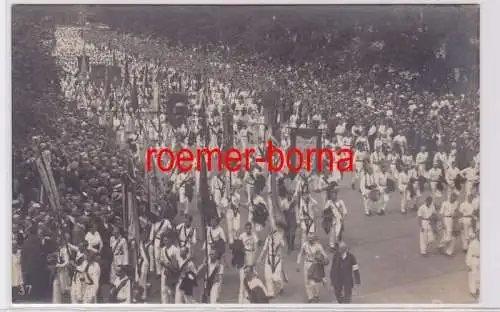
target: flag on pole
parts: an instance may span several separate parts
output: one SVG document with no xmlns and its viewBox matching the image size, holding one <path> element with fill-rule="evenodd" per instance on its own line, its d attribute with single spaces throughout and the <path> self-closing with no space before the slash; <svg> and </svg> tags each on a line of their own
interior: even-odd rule
<svg viewBox="0 0 500 312">
<path fill-rule="evenodd" d="M 124 67 L 124 72 L 122 82 L 122 88 L 124 88 L 128 86 L 129 84 L 130 75 L 129 70 L 128 60 L 126 57 Z"/>
<path fill-rule="evenodd" d="M 89 62 L 90 64 L 89 56 L 85 55 L 85 52 L 83 55 L 78 57 L 78 69 L 77 76 L 82 79 L 87 79 L 89 74 Z"/>
<path fill-rule="evenodd" d="M 139 107 L 138 99 L 138 95 L 136 81 L 137 80 L 134 74 L 133 79 L 133 83 L 131 93 L 131 106 L 133 110 L 136 113 L 138 111 Z"/>
<path fill-rule="evenodd" d="M 136 169 L 134 157 L 131 154 L 128 161 L 128 171 L 123 177 L 123 215 L 123 225 L 127 232 L 129 241 L 133 241 L 135 244 L 135 248 L 133 248 L 132 252 L 129 252 L 130 262 L 135 268 L 138 260 L 138 247 L 141 241 L 140 223 L 138 209 L 138 201 L 136 193 Z"/>
<path fill-rule="evenodd" d="M 145 70 L 143 80 L 143 88 L 147 88 L 149 86 L 148 71 L 148 66 L 145 66 Z"/>
<path fill-rule="evenodd" d="M 160 105 L 160 88 L 158 78 L 158 74 L 157 72 L 154 74 L 152 87 L 153 89 L 153 94 L 152 109 L 155 110 L 155 111 L 159 109 Z"/>
<path fill-rule="evenodd" d="M 218 215 L 217 210 L 215 204 L 211 198 L 210 193 L 208 179 L 208 170 L 206 161 L 205 157 L 201 157 L 201 167 L 199 189 L 200 198 L 199 205 L 199 210 L 203 218 L 204 226 L 208 225 L 210 220 L 214 217 Z M 205 94 L 199 98 L 202 102 L 202 114 L 201 118 L 202 126 L 205 136 L 205 143 L 207 147 L 209 144 L 209 131 L 207 121 L 205 116 L 206 108 L 205 102 L 206 94 Z M 208 161 L 212 161 L 209 158 Z"/>
<path fill-rule="evenodd" d="M 55 181 L 53 177 L 53 173 L 51 168 L 50 159 L 50 151 L 44 151 L 36 160 L 36 164 L 40 177 L 42 181 L 43 189 L 45 193 L 52 208 L 56 211 L 60 211 L 60 200 L 57 187 Z"/>
<path fill-rule="evenodd" d="M 110 82 L 109 71 L 109 67 L 107 66 L 105 67 L 104 84 L 104 89 L 103 93 L 104 97 L 104 101 L 106 101 L 106 103 L 108 99 L 110 94 Z"/>
</svg>

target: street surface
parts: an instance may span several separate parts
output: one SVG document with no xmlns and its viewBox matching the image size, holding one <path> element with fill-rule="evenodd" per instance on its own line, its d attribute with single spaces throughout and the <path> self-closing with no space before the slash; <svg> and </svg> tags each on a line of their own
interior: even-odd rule
<svg viewBox="0 0 500 312">
<path fill-rule="evenodd" d="M 467 285 L 467 269 L 465 265 L 465 254 L 458 249 L 452 258 L 440 253 L 436 248 L 431 249 L 427 257 L 422 257 L 419 252 L 419 229 L 416 211 L 409 211 L 406 216 L 400 213 L 400 204 L 399 193 L 393 193 L 385 216 L 364 216 L 360 192 L 352 190 L 350 186 L 351 174 L 347 173 L 341 182 L 339 198 L 344 200 L 348 209 L 345 227 L 344 239 L 357 259 L 360 266 L 361 278 L 361 286 L 354 291 L 353 303 L 416 303 L 429 304 L 435 301 L 451 304 L 460 303 L 473 303 L 477 301 L 469 295 Z M 298 252 L 294 251 L 288 256 L 285 252 L 284 267 L 289 280 L 285 287 L 283 295 L 274 299 L 272 303 L 305 303 L 305 293 L 303 275 L 303 265 L 297 266 L 296 261 Z M 238 271 L 230 266 L 231 253 L 227 247 L 225 272 L 221 294 L 221 303 L 237 303 L 239 284 Z M 160 303 L 159 280 L 153 280 L 149 302 Z M 317 233 L 326 251 L 328 246 L 328 239 L 320 225 L 320 212 L 316 216 Z M 321 303 L 336 302 L 331 289 L 325 285 L 321 295 Z M 200 246 L 197 250 L 196 262 L 198 266 L 202 258 Z M 242 229 L 247 217 L 247 211 L 242 208 Z M 199 215 L 195 213 L 195 224 L 201 229 Z M 300 241 L 300 230 L 298 230 L 296 240 L 297 248 Z M 263 277 L 263 264 L 257 268 L 259 273 Z M 202 233 L 198 230 L 198 244 L 201 244 Z M 193 200 L 192 213 L 197 210 Z M 242 202 L 246 202 L 246 196 L 242 193 Z M 225 219 L 221 223 L 227 231 Z M 201 295 L 202 283 L 197 290 Z M 301 268 L 300 273 L 295 272 L 297 268 Z M 321 206 L 321 201 L 317 196 L 316 198 Z M 261 240 L 266 237 L 262 233 Z"/>
</svg>

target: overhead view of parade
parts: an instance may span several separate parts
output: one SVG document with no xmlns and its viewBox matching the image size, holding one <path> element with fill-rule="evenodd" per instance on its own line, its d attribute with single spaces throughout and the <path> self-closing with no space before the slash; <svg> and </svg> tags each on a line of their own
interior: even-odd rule
<svg viewBox="0 0 500 312">
<path fill-rule="evenodd" d="M 88 5 L 22 5 L 12 6 L 12 303 L 139 303 L 174 304 L 259 303 L 448 303 L 477 303 L 480 295 L 479 120 L 479 5 L 293 5 L 272 6 Z"/>
</svg>

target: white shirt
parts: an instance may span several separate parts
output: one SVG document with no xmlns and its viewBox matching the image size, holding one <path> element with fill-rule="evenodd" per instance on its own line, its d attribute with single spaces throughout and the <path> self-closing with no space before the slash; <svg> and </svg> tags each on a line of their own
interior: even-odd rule
<svg viewBox="0 0 500 312">
<path fill-rule="evenodd" d="M 412 165 L 414 161 L 412 155 L 404 155 L 403 154 L 402 159 L 403 164 L 408 165 Z"/>
<path fill-rule="evenodd" d="M 305 220 L 314 219 L 314 207 L 317 203 L 312 197 L 308 196 L 304 198 L 301 198 L 300 203 L 299 212 L 298 210 L 299 217 L 298 215 L 299 220 Z M 308 201 L 305 199 L 308 198 Z"/>
<path fill-rule="evenodd" d="M 406 137 L 399 134 L 394 137 L 393 142 L 396 143 L 402 147 L 406 146 L 407 142 Z"/>
<path fill-rule="evenodd" d="M 304 261 L 310 263 L 314 261 L 314 259 L 315 255 L 318 251 L 322 253 L 325 258 L 328 258 L 325 251 L 320 243 L 316 242 L 311 245 L 309 242 L 305 242 L 302 246 L 299 252 L 297 259 L 297 264 L 300 264 L 302 257 L 304 257 Z"/>
<path fill-rule="evenodd" d="M 442 170 L 439 168 L 431 168 L 428 172 L 428 177 L 431 183 L 432 182 L 439 182 L 440 178 L 442 175 Z"/>
<path fill-rule="evenodd" d="M 417 164 L 422 164 L 426 162 L 428 157 L 428 153 L 426 152 L 419 152 L 416 156 L 416 160 Z"/>
<path fill-rule="evenodd" d="M 335 203 L 331 200 L 328 200 L 325 205 L 325 209 L 329 209 L 329 207 L 332 211 L 334 216 L 332 222 L 333 220 L 333 223 L 341 222 L 343 220 L 344 212 L 345 210 L 345 214 L 347 214 L 347 210 L 346 210 L 344 202 L 340 200 Z"/>
<path fill-rule="evenodd" d="M 116 295 L 116 299 L 117 299 L 119 303 L 124 303 L 126 304 L 131 302 L 131 283 L 127 276 L 122 277 L 124 278 L 117 277 L 113 283 L 114 286 L 117 287 L 123 282 L 126 281 L 123 287 L 117 291 Z"/>
<path fill-rule="evenodd" d="M 448 184 L 452 184 L 459 173 L 460 172 L 458 168 L 456 167 L 450 167 L 446 169 L 446 179 Z"/>
<path fill-rule="evenodd" d="M 370 190 L 366 189 L 367 186 L 372 186 L 376 185 L 376 179 L 374 175 L 366 172 L 364 172 L 361 179 L 360 188 L 362 192 L 362 193 L 366 195 L 366 192 Z"/>
<path fill-rule="evenodd" d="M 433 214 L 434 214 L 435 210 L 435 208 L 433 204 L 429 207 L 425 204 L 419 207 L 418 211 L 417 216 L 422 219 L 422 220 L 421 226 L 425 229 L 423 230 L 430 230 L 430 219 Z"/>
<path fill-rule="evenodd" d="M 113 236 L 110 239 L 110 244 L 111 250 L 113 253 L 113 261 L 118 265 L 124 265 L 128 264 L 129 260 L 128 253 L 128 247 L 126 239 L 122 237 L 117 238 Z"/>
<path fill-rule="evenodd" d="M 250 235 L 245 232 L 244 232 L 240 234 L 239 238 L 243 243 L 245 250 L 245 265 L 253 265 L 254 263 L 255 253 L 257 249 L 258 245 L 258 239 L 255 233 L 252 232 Z"/>
<path fill-rule="evenodd" d="M 387 185 L 387 181 L 390 175 L 386 172 L 378 172 L 375 176 L 377 185 L 382 188 L 385 188 Z"/>
<path fill-rule="evenodd" d="M 440 210 L 440 214 L 445 217 L 454 217 L 456 212 L 458 208 L 458 201 L 456 201 L 453 203 L 449 202 L 451 201 L 446 201 L 444 202 L 443 202 Z"/>
<path fill-rule="evenodd" d="M 179 236 L 179 242 L 181 247 L 191 247 L 191 245 L 195 245 L 196 243 L 196 231 L 194 227 L 192 226 L 188 228 L 185 223 L 180 223 L 176 228 L 177 231 Z"/>
<path fill-rule="evenodd" d="M 461 203 L 459 207 L 459 211 L 462 213 L 463 217 L 471 220 L 472 217 L 474 212 L 474 207 L 471 202 L 470 204 L 468 201 L 465 201 Z"/>
<path fill-rule="evenodd" d="M 103 246 L 102 240 L 100 235 L 99 232 L 96 231 L 95 233 L 87 232 L 85 239 L 88 243 L 89 245 L 88 249 L 93 251 L 96 252 L 100 252 Z"/>
<path fill-rule="evenodd" d="M 212 227 L 208 227 L 207 229 L 208 239 L 208 243 L 211 244 L 212 244 L 221 239 L 226 242 L 227 241 L 225 235 L 224 231 L 221 226 L 217 226 L 214 230 Z"/>
<path fill-rule="evenodd" d="M 335 134 L 337 135 L 341 135 L 344 134 L 345 130 L 346 130 L 345 127 L 345 123 L 340 123 L 342 124 L 337 125 L 335 130 Z"/>
<path fill-rule="evenodd" d="M 149 240 L 151 241 L 155 240 L 159 242 L 160 241 L 162 236 L 166 231 L 172 227 L 170 222 L 167 218 L 157 222 L 153 224 L 150 231 Z"/>
<path fill-rule="evenodd" d="M 267 237 L 262 250 L 262 254 L 263 256 L 266 252 L 267 254 L 267 259 L 270 264 L 276 264 L 279 259 L 281 259 L 282 252 L 282 248 L 286 245 L 285 244 L 282 233 L 276 232 L 271 235 Z"/>
<path fill-rule="evenodd" d="M 479 177 L 478 177 L 476 169 L 470 167 L 465 169 L 460 172 L 463 174 L 468 183 L 473 183 L 477 181 L 478 181 Z"/>
<path fill-rule="evenodd" d="M 161 250 L 161 257 L 163 262 L 168 265 L 175 261 L 178 261 L 180 257 L 180 250 L 177 246 L 173 245 L 169 246 L 171 247 L 163 247 Z"/>
<path fill-rule="evenodd" d="M 398 182 L 399 186 L 407 186 L 409 182 L 409 176 L 406 172 L 402 171 L 398 173 Z"/>
<path fill-rule="evenodd" d="M 469 244 L 466 256 L 466 265 L 471 268 L 478 268 L 480 264 L 480 243 L 478 239 L 473 239 Z"/>
</svg>

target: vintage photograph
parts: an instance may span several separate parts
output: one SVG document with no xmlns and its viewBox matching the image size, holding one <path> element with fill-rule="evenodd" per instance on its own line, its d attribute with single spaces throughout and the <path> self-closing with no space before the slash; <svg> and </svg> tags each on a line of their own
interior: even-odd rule
<svg viewBox="0 0 500 312">
<path fill-rule="evenodd" d="M 372 304 L 380 303 L 435 304 L 477 303 L 480 299 L 479 116 L 479 5 L 188 5 L 17 5 L 11 6 L 12 139 L 12 302 L 67 304 L 291 303 Z"/>
</svg>

